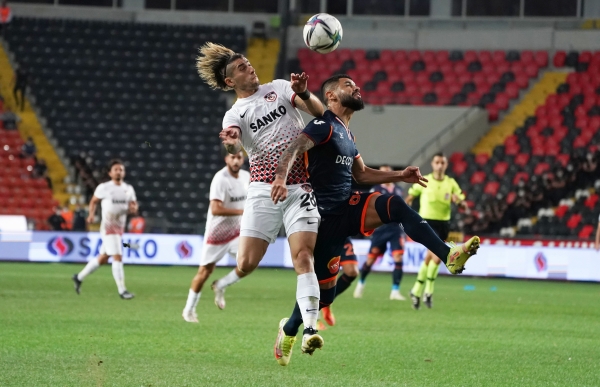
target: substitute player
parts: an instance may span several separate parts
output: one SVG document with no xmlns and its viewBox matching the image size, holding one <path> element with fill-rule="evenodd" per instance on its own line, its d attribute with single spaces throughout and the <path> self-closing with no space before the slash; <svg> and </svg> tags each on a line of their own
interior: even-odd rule
<svg viewBox="0 0 600 387">
<path fill-rule="evenodd" d="M 198 322 L 196 311 L 196 307 L 201 295 L 202 287 L 214 270 L 216 263 L 228 253 L 233 257 L 237 256 L 240 230 L 240 224 L 247 193 L 250 178 L 250 174 L 241 168 L 244 162 L 244 156 L 241 151 L 236 154 L 226 154 L 225 159 L 226 166 L 215 174 L 210 185 L 210 206 L 208 210 L 203 250 L 199 269 L 192 281 L 189 291 L 187 302 L 182 314 L 185 321 L 190 322 Z M 225 306 L 220 304 L 221 309 Z"/>
<path fill-rule="evenodd" d="M 420 197 L 420 208 L 419 213 L 433 229 L 441 240 L 447 240 L 450 229 L 451 205 L 453 201 L 468 211 L 468 206 L 465 200 L 465 196 L 455 180 L 445 174 L 449 163 L 443 153 L 438 153 L 433 156 L 431 163 L 433 172 L 425 176 L 429 181 L 427 189 L 415 184 L 411 187 L 406 201 L 410 206 L 415 197 Z M 429 249 L 419 270 L 417 279 L 410 293 L 413 308 L 418 311 L 424 289 L 425 293 L 423 301 L 428 308 L 432 308 L 432 297 L 434 289 L 434 282 L 437 277 L 441 260 L 434 252 Z"/>
<path fill-rule="evenodd" d="M 322 218 L 315 248 L 315 268 L 321 289 L 320 307 L 328 306 L 334 301 L 337 276 L 344 242 L 348 236 L 358 234 L 371 235 L 374 229 L 388 223 L 402 224 L 407 234 L 414 240 L 423 244 L 442 258 L 451 273 L 456 274 L 463 272 L 466 261 L 479 249 L 479 238 L 475 236 L 463 245 L 457 246 L 445 244 L 425 221 L 397 195 L 375 193 L 351 193 L 352 178 L 360 185 L 373 185 L 401 181 L 426 185 L 427 180 L 420 173 L 419 168 L 411 167 L 395 172 L 380 171 L 366 167 L 355 146 L 354 137 L 347 126 L 354 112 L 364 108 L 359 89 L 348 75 L 338 74 L 326 80 L 321 89 L 328 108 L 322 117 L 312 120 L 303 131 L 281 155 L 276 172 L 276 178 L 272 185 L 271 197 L 274 203 L 287 199 L 286 178 L 294 159 L 300 154 L 307 153 L 308 168 Z M 288 365 L 299 327 L 302 323 L 301 308 L 297 303 L 290 318 L 281 320 L 275 347 L 275 357 L 280 365 Z"/>
<path fill-rule="evenodd" d="M 275 180 L 275 171 L 279 157 L 305 127 L 298 108 L 314 116 L 322 116 L 324 109 L 320 101 L 307 90 L 308 75 L 304 74 L 291 74 L 291 82 L 279 80 L 261 85 L 253 67 L 244 56 L 218 44 L 208 43 L 201 47 L 197 62 L 197 69 L 202 79 L 213 89 L 234 90 L 238 100 L 224 116 L 220 137 L 229 153 L 238 153 L 243 147 L 249 156 L 250 168 L 250 183 L 240 227 L 240 237 L 236 269 L 213 284 L 216 306 L 224 307 L 224 289 L 251 273 L 262 259 L 270 243 L 274 243 L 282 224 L 288 237 L 294 267 L 298 276 L 296 298 L 301 307 L 306 329 L 301 349 L 308 354 L 323 345 L 323 340 L 316 330 L 319 301 L 319 287 L 313 264 L 313 253 L 320 217 L 311 185 L 307 181 L 307 172 L 301 155 L 295 156 L 291 162 L 290 171 L 285 182 L 289 185 L 289 200 L 284 203 L 273 203 L 270 198 L 271 183 Z"/>
<path fill-rule="evenodd" d="M 84 278 L 96 270 L 99 266 L 108 262 L 109 257 L 113 257 L 112 268 L 113 276 L 117 286 L 120 297 L 127 300 L 135 296 L 128 292 L 125 286 L 124 270 L 122 259 L 122 237 L 125 227 L 127 214 L 137 214 L 138 206 L 135 192 L 132 186 L 124 182 L 125 168 L 121 160 L 116 159 L 109 162 L 109 175 L 112 180 L 98 185 L 89 204 L 89 215 L 87 220 L 88 224 L 93 222 L 97 204 L 101 202 L 102 212 L 102 217 L 100 229 L 102 243 L 99 256 L 89 261 L 82 271 L 72 277 L 77 294 L 80 294 L 81 285 Z"/>
<path fill-rule="evenodd" d="M 407 300 L 400 294 L 400 284 L 403 274 L 403 265 L 402 261 L 404 250 L 404 238 L 402 226 L 392 223 L 388 223 L 378 228 L 372 233 L 371 246 L 367 258 L 360 271 L 360 278 L 353 294 L 354 298 L 361 298 L 363 294 L 366 278 L 370 272 L 373 265 L 377 259 L 382 257 L 387 250 L 388 243 L 389 243 L 394 264 L 394 268 L 392 272 L 392 287 L 390 295 L 390 300 Z M 374 187 L 371 192 L 378 192 L 382 194 L 390 194 L 403 197 L 403 192 L 401 188 L 395 184 L 390 183 L 388 184 L 381 184 Z M 378 170 L 390 172 L 394 170 L 389 165 L 382 165 Z"/>
</svg>

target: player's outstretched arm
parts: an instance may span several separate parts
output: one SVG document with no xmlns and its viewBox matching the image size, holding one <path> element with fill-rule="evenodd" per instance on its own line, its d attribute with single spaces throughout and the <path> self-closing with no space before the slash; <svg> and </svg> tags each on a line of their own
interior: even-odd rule
<svg viewBox="0 0 600 387">
<path fill-rule="evenodd" d="M 272 185 L 271 196 L 275 204 L 286 199 L 287 195 L 286 181 L 289 170 L 297 157 L 315 146 L 315 142 L 306 135 L 300 134 L 287 148 L 280 157 L 275 174 L 275 179 Z"/>
<path fill-rule="evenodd" d="M 290 85 L 292 89 L 296 94 L 294 101 L 297 108 L 315 117 L 321 117 L 324 113 L 324 108 L 319 98 L 308 91 L 307 86 L 308 75 L 303 72 L 302 74 L 291 74 L 291 83 Z"/>
<path fill-rule="evenodd" d="M 383 171 L 367 167 L 364 163 L 362 157 L 358 156 L 354 161 L 352 168 L 352 174 L 357 183 L 365 185 L 371 185 L 391 183 L 401 182 L 412 183 L 416 183 L 426 188 L 427 179 L 422 176 L 418 167 L 407 167 L 406 169 L 398 171 Z"/>
</svg>

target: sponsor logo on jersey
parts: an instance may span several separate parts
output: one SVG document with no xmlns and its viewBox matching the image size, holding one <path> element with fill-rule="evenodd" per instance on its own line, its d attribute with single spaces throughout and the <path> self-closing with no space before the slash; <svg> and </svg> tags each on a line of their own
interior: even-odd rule
<svg viewBox="0 0 600 387">
<path fill-rule="evenodd" d="M 272 102 L 276 100 L 277 98 L 277 94 L 273 91 L 264 96 L 264 99 L 268 102 Z"/>
<path fill-rule="evenodd" d="M 180 259 L 188 259 L 192 256 L 193 252 L 193 248 L 186 240 L 182 241 L 176 245 L 176 251 Z"/>
<path fill-rule="evenodd" d="M 49 240 L 47 244 L 47 248 L 49 252 L 53 255 L 57 256 L 62 257 L 67 255 L 73 251 L 74 245 L 72 241 L 68 238 L 60 236 L 58 236 Z"/>
<path fill-rule="evenodd" d="M 301 186 L 301 187 L 304 191 L 309 193 L 312 192 L 313 192 L 312 186 L 309 184 L 304 184 L 302 185 Z"/>
<path fill-rule="evenodd" d="M 538 272 L 546 271 L 547 267 L 547 261 L 544 255 L 541 252 L 536 255 L 534 259 L 534 263 Z"/>
<path fill-rule="evenodd" d="M 230 201 L 233 202 L 238 202 L 246 200 L 246 196 L 240 196 L 238 197 L 231 197 Z"/>
<path fill-rule="evenodd" d="M 352 166 L 353 162 L 353 158 L 348 156 L 346 156 L 338 155 L 336 158 L 336 164 L 341 164 L 349 166 Z"/>
<path fill-rule="evenodd" d="M 337 274 L 339 271 L 341 255 L 333 258 L 328 262 L 327 267 L 329 270 L 331 274 Z"/>
<path fill-rule="evenodd" d="M 112 203 L 115 204 L 127 204 L 127 200 L 113 199 L 112 198 Z"/>
<path fill-rule="evenodd" d="M 261 128 L 265 127 L 274 122 L 278 119 L 285 115 L 287 111 L 284 105 L 280 105 L 279 107 L 273 110 L 266 115 L 259 118 L 254 122 L 250 123 L 250 127 L 254 133 L 261 129 Z"/>
</svg>

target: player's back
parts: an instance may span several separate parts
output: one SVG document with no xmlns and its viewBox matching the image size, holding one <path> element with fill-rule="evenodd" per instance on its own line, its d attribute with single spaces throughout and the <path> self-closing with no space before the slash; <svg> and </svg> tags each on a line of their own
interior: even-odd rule
<svg viewBox="0 0 600 387">
<path fill-rule="evenodd" d="M 239 98 L 230 110 L 226 112 L 223 122 L 223 128 L 236 127 L 241 130 L 241 142 L 249 157 L 251 181 L 256 182 L 273 183 L 279 156 L 301 132 L 304 128 L 304 122 L 294 103 L 295 94 L 291 88 L 290 83 L 284 80 L 276 80 L 272 82 L 260 85 L 257 92 L 247 98 Z M 305 167 L 300 157 L 295 160 L 288 176 L 287 184 L 302 184 L 307 180 Z"/>
<path fill-rule="evenodd" d="M 348 200 L 351 194 L 352 174 L 352 166 L 355 159 L 359 157 L 354 141 L 354 137 L 344 124 L 342 120 L 328 109 L 322 117 L 313 119 L 302 132 L 314 141 L 316 145 L 307 152 L 306 158 L 310 181 L 315 193 L 320 214 L 337 213 L 340 206 Z"/>
</svg>

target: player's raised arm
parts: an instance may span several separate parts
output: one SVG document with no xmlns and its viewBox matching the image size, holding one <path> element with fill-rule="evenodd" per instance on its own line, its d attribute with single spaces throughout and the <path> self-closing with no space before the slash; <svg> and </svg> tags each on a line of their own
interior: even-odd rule
<svg viewBox="0 0 600 387">
<path fill-rule="evenodd" d="M 271 188 L 271 198 L 276 205 L 280 201 L 284 201 L 287 196 L 286 180 L 290 169 L 295 159 L 299 156 L 315 146 L 314 141 L 306 135 L 300 134 L 288 147 L 282 154 L 279 159 L 277 168 L 275 174 L 275 178 Z"/>
<path fill-rule="evenodd" d="M 425 187 L 428 180 L 422 176 L 418 167 L 410 166 L 403 170 L 397 171 L 382 171 L 377 169 L 373 169 L 366 166 L 360 154 L 354 161 L 352 168 L 352 174 L 357 183 L 367 185 L 371 185 L 391 183 L 402 182 L 411 183 L 415 183 Z"/>
<path fill-rule="evenodd" d="M 235 154 L 239 153 L 242 149 L 242 144 L 240 138 L 241 130 L 237 127 L 229 127 L 223 128 L 219 135 L 219 136 L 228 153 Z"/>
<path fill-rule="evenodd" d="M 319 98 L 308 91 L 307 86 L 308 75 L 303 72 L 302 74 L 291 74 L 291 83 L 290 85 L 292 89 L 296 94 L 294 101 L 297 108 L 315 117 L 321 117 L 324 112 L 324 108 Z"/>
</svg>

